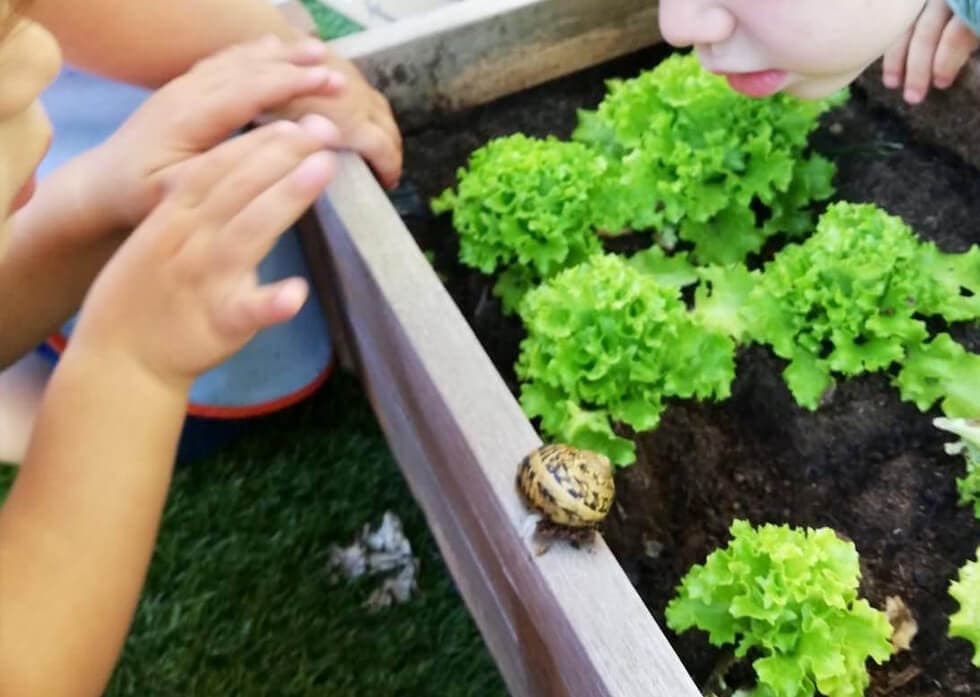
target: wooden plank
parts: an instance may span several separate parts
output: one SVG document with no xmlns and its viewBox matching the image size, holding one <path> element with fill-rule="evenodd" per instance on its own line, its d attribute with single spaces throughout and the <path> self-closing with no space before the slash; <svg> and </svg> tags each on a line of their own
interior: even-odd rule
<svg viewBox="0 0 980 697">
<path fill-rule="evenodd" d="M 321 271 L 316 281 L 330 315 L 332 331 L 341 334 L 402 470 L 425 515 L 448 566 L 513 696 L 695 697 L 700 694 L 619 565 L 601 540 L 592 554 L 559 544 L 542 557 L 535 557 L 520 532 L 528 513 L 515 488 L 517 462 L 541 442 L 466 322 L 359 156 L 342 155 L 338 177 L 314 208 L 319 225 L 303 225 L 312 267 Z"/>
<path fill-rule="evenodd" d="M 656 1 L 647 0 L 466 0 L 426 14 L 377 27 L 334 41 L 333 46 L 356 63 L 372 83 L 388 97 L 403 127 L 412 127 L 430 118 L 433 113 L 459 110 L 491 100 L 659 42 Z"/>
</svg>

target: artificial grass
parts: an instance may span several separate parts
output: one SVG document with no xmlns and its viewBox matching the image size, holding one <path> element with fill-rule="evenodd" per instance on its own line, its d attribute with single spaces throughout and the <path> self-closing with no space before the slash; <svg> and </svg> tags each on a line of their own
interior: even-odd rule
<svg viewBox="0 0 980 697">
<path fill-rule="evenodd" d="M 422 516 L 396 467 L 357 384 L 349 376 L 337 375 L 312 400 L 261 422 L 252 434 L 208 460 L 177 469 L 146 585 L 128 641 L 107 693 L 108 697 L 150 696 L 403 697 L 506 696 L 502 681 L 444 567 Z M 330 543 L 349 544 L 364 522 L 376 527 L 386 509 L 399 515 L 421 565 L 420 594 L 407 603 L 372 613 L 362 606 L 377 582 L 332 583 L 326 570 Z M 0 467 L 0 498 L 16 470 Z"/>
<path fill-rule="evenodd" d="M 317 0 L 301 0 L 314 19 L 320 32 L 321 37 L 325 39 L 338 38 L 361 30 L 362 26 L 345 16 L 332 10 Z"/>
</svg>

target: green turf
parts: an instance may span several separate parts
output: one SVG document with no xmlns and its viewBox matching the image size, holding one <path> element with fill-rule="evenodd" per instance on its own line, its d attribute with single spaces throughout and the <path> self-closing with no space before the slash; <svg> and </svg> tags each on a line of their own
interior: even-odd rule
<svg viewBox="0 0 980 697">
<path fill-rule="evenodd" d="M 326 39 L 337 38 L 359 31 L 363 28 L 357 23 L 343 15 L 333 11 L 317 0 L 302 0 L 304 4 L 316 22 L 322 37 Z"/>
<path fill-rule="evenodd" d="M 211 459 L 177 471 L 146 586 L 128 642 L 107 694 L 111 697 L 200 696 L 355 697 L 506 696 L 503 684 L 446 572 L 424 520 L 397 469 L 358 386 L 348 376 L 338 375 L 313 399 L 260 425 L 252 434 Z M 369 581 L 333 584 L 325 571 L 330 543 L 348 544 L 365 521 L 377 526 L 385 509 L 400 515 L 407 535 L 421 561 L 420 595 L 406 604 L 371 613 L 361 606 L 375 586 Z M 0 467 L 0 496 L 9 484 L 13 470 Z"/>
</svg>

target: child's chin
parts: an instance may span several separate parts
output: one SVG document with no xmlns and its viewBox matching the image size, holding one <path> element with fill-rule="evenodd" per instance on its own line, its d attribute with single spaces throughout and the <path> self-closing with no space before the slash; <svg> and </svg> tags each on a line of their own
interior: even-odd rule
<svg viewBox="0 0 980 697">
<path fill-rule="evenodd" d="M 821 99 L 832 95 L 848 85 L 860 75 L 860 70 L 846 75 L 811 77 L 802 77 L 792 81 L 784 88 L 784 92 L 793 96 L 804 99 Z"/>
</svg>

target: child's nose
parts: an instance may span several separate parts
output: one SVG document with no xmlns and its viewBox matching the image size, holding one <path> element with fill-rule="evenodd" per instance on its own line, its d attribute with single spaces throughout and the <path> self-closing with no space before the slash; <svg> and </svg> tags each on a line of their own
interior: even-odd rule
<svg viewBox="0 0 980 697">
<path fill-rule="evenodd" d="M 679 47 L 719 43 L 730 37 L 734 30 L 736 22 L 735 17 L 722 0 L 661 0 L 659 10 L 659 19 L 661 34 L 668 43 Z"/>
</svg>

